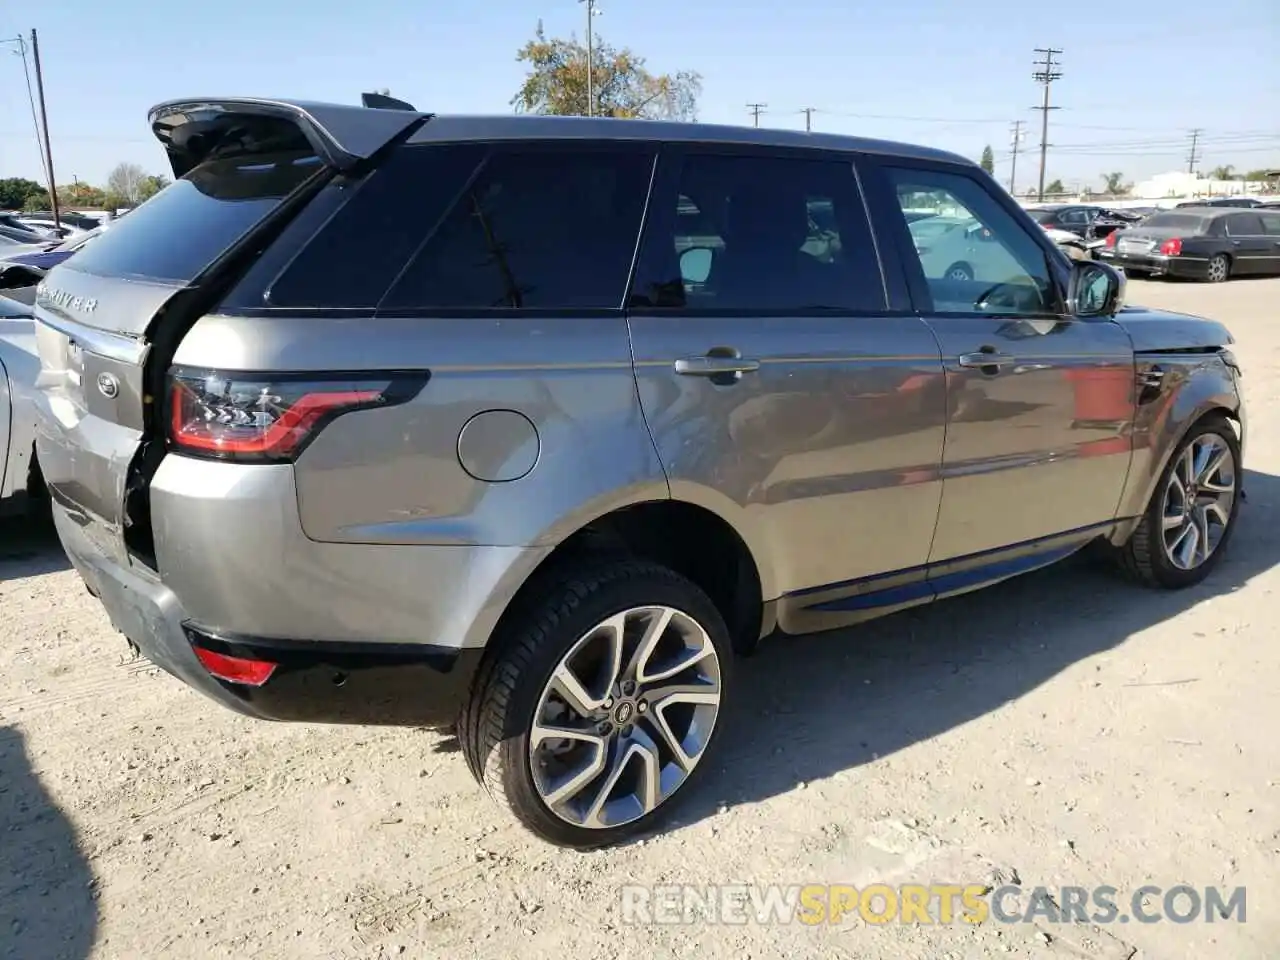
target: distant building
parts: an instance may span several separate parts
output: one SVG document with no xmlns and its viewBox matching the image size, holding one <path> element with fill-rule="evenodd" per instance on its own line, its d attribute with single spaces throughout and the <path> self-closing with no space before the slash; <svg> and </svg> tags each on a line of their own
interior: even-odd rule
<svg viewBox="0 0 1280 960">
<path fill-rule="evenodd" d="M 1136 184 L 1130 194 L 1134 198 L 1154 200 L 1178 197 L 1196 198 L 1201 197 L 1242 195 L 1262 192 L 1263 183 L 1256 181 L 1230 180 L 1212 180 L 1184 171 L 1175 171 L 1157 175 Z"/>
</svg>

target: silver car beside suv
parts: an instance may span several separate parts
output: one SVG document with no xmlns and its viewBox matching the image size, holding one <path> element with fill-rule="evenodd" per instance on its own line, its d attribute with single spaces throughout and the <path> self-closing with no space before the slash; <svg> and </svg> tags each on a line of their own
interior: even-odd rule
<svg viewBox="0 0 1280 960">
<path fill-rule="evenodd" d="M 38 451 L 64 549 L 119 631 L 159 666 L 231 709 L 268 719 L 454 726 L 473 774 L 531 830 L 557 845 L 598 847 L 652 826 L 708 761 L 739 661 L 763 636 L 834 629 L 993 583 L 1094 546 L 1147 585 L 1174 589 L 1201 581 L 1224 553 L 1241 499 L 1244 415 L 1229 332 L 1211 321 L 1122 306 L 1123 277 L 1104 263 L 1070 262 L 996 183 L 968 160 L 932 149 L 834 136 L 607 119 L 433 116 L 384 99 L 374 107 L 215 98 L 164 103 L 149 117 L 179 179 L 45 279 L 37 299 L 40 379 Z M 931 255 L 907 223 L 934 216 L 977 220 L 974 244 L 990 249 L 961 272 Z"/>
</svg>

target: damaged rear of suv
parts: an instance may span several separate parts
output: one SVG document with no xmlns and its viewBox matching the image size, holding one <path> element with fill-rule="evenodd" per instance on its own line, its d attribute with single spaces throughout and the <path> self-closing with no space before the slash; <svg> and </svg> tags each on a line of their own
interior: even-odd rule
<svg viewBox="0 0 1280 960">
<path fill-rule="evenodd" d="M 556 806 L 557 757 L 573 751 L 573 731 L 552 738 L 554 706 L 531 749 L 544 752 L 542 800 L 526 803 L 521 819 L 554 842 L 592 845 L 611 840 L 610 826 L 635 824 L 690 773 L 710 738 L 728 629 L 703 593 L 671 570 L 633 561 L 596 570 L 574 566 L 568 535 L 616 501 L 665 501 L 670 495 L 637 402 L 622 304 L 657 147 L 567 149 L 535 143 L 504 152 L 473 130 L 440 145 L 428 133 L 431 116 L 379 97 L 365 108 L 254 100 L 181 101 L 158 106 L 149 119 L 179 178 L 41 284 L 38 297 L 41 409 L 38 446 L 61 540 L 71 560 L 118 630 L 149 659 L 227 707 L 264 719 L 457 726 L 478 776 L 497 767 L 492 755 L 506 712 L 504 678 L 477 674 L 494 635 L 522 657 L 546 655 L 520 646 L 531 624 L 518 617 L 530 599 L 581 573 L 596 593 L 648 582 L 673 605 L 633 611 L 627 629 L 635 660 L 624 694 L 598 696 L 590 708 L 597 725 L 631 729 L 619 711 L 654 712 L 671 741 L 643 783 L 597 803 Z M 480 206 L 509 197 L 517 173 L 526 198 L 566 211 L 558 222 L 527 216 L 520 242 L 590 244 L 594 272 L 562 275 L 538 289 L 517 289 Z M 475 306 L 522 308 L 520 327 L 492 319 Z M 667 697 L 636 698 L 639 681 L 668 683 Z M 603 446 L 581 442 L 586 410 Z M 580 657 L 584 670 L 600 671 L 595 648 Z M 559 547 L 555 571 L 539 566 Z M 567 697 L 591 696 L 572 681 Z M 649 639 L 636 651 L 635 628 Z"/>
</svg>

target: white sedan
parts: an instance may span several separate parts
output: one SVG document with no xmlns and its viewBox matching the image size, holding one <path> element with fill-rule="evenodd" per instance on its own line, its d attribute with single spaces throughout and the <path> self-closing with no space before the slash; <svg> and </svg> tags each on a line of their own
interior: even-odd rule
<svg viewBox="0 0 1280 960">
<path fill-rule="evenodd" d="M 34 460 L 35 419 L 33 399 L 39 364 L 30 304 L 21 301 L 34 292 L 34 287 L 25 291 L 9 291 L 10 296 L 0 296 L 0 513 L 20 509 L 33 499 L 38 500 L 45 495 Z"/>
<path fill-rule="evenodd" d="M 914 220 L 908 225 L 926 277 L 930 279 L 1001 282 L 1024 273 L 1015 260 L 1003 246 L 992 239 L 990 233 L 975 218 L 937 215 Z"/>
</svg>

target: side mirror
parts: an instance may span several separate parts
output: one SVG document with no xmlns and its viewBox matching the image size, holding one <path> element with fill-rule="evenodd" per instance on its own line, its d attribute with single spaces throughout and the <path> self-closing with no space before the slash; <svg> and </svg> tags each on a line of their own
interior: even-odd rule
<svg viewBox="0 0 1280 960">
<path fill-rule="evenodd" d="M 1108 264 L 1091 260 L 1073 260 L 1067 295 L 1068 313 L 1078 317 L 1094 317 L 1111 316 L 1118 312 L 1123 304 L 1126 281 L 1124 275 Z"/>
<path fill-rule="evenodd" d="M 679 259 L 679 263 L 682 279 L 687 283 L 701 284 L 706 282 L 712 267 L 713 259 L 713 250 L 708 247 L 691 247 L 682 252 Z"/>
</svg>

